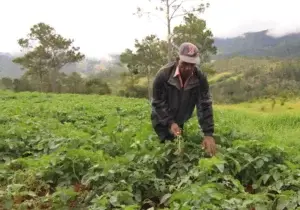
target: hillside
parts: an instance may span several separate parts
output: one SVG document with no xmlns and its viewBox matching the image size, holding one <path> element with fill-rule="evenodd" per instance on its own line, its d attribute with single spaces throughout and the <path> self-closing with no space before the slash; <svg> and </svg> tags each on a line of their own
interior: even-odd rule
<svg viewBox="0 0 300 210">
<path fill-rule="evenodd" d="M 174 143 L 161 144 L 152 129 L 149 116 L 151 108 L 146 100 L 130 99 L 108 96 L 91 96 L 71 94 L 48 94 L 0 92 L 0 105 L 0 205 L 4 209 L 104 209 L 111 210 L 115 209 L 148 210 L 153 206 L 158 210 L 181 209 L 264 209 L 296 209 L 299 199 L 300 180 L 299 175 L 300 168 L 299 143 L 300 128 L 299 119 L 300 114 L 298 109 L 282 112 L 278 114 L 266 113 L 260 110 L 251 112 L 233 107 L 215 106 L 214 110 L 216 126 L 215 138 L 218 146 L 216 156 L 209 158 L 200 146 L 202 138 L 196 117 L 186 123 L 184 135 Z"/>
<path fill-rule="evenodd" d="M 290 34 L 280 37 L 273 37 L 268 34 L 268 30 L 262 30 L 264 31 L 246 33 L 241 36 L 236 37 L 232 38 L 215 38 L 215 45 L 218 49 L 218 55 L 214 57 L 216 59 L 228 57 L 239 56 L 260 57 L 264 56 L 277 57 L 293 57 L 300 56 L 300 33 Z"/>
<path fill-rule="evenodd" d="M 208 78 L 210 82 L 213 96 L 215 101 L 219 103 L 237 103 L 265 98 L 281 97 L 283 101 L 282 104 L 288 98 L 294 98 L 300 96 L 300 59 L 288 59 L 260 58 L 238 57 L 233 57 L 233 58 L 218 60 L 214 62 L 213 67 L 218 73 Z"/>
</svg>

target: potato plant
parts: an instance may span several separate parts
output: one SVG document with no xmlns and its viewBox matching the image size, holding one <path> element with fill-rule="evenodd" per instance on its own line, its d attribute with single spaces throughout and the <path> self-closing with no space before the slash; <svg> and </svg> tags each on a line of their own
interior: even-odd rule
<svg viewBox="0 0 300 210">
<path fill-rule="evenodd" d="M 217 124 L 220 118 L 216 117 L 218 153 L 213 157 L 208 157 L 200 145 L 202 136 L 197 127 L 197 120 L 192 120 L 186 124 L 187 132 L 173 143 L 160 144 L 151 127 L 149 113 L 150 109 L 148 101 L 104 96 L 57 95 L 53 94 L 3 92 L 0 97 L 0 205 L 1 209 L 86 209 L 95 210 L 124 209 L 128 210 L 149 209 L 220 209 L 229 210 L 236 209 L 277 210 L 300 209 L 300 160 L 294 149 L 283 145 L 279 145 L 267 139 L 245 138 L 235 133 L 233 124 L 231 129 L 227 124 Z"/>
</svg>

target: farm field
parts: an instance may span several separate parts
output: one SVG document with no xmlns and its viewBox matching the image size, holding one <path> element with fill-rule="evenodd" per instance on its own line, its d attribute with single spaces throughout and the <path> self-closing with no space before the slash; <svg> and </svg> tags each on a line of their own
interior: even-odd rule
<svg viewBox="0 0 300 210">
<path fill-rule="evenodd" d="M 209 159 L 199 145 L 202 137 L 195 117 L 185 125 L 185 132 L 183 138 L 174 143 L 160 144 L 150 125 L 150 107 L 147 100 L 122 98 L 111 96 L 0 92 L 0 209 L 88 209 L 95 210 L 124 209 L 128 210 L 143 209 L 210 209 L 231 209 L 279 210 L 300 209 L 300 113 L 297 102 L 282 106 L 276 105 L 273 111 L 267 108 L 262 111 L 261 104 L 221 105 L 214 105 L 216 131 L 216 140 L 218 144 L 218 154 L 214 157 Z"/>
</svg>

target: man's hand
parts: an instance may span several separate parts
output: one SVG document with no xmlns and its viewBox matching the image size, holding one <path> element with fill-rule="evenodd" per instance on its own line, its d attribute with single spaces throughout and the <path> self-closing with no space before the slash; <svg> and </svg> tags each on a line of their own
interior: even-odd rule
<svg viewBox="0 0 300 210">
<path fill-rule="evenodd" d="M 203 142 L 202 141 L 202 146 L 210 156 L 214 156 L 216 153 L 216 146 L 214 138 L 210 136 L 205 136 Z"/>
<path fill-rule="evenodd" d="M 172 134 L 176 136 L 181 135 L 181 130 L 179 126 L 177 125 L 179 124 L 173 123 L 171 126 L 170 130 Z"/>
</svg>

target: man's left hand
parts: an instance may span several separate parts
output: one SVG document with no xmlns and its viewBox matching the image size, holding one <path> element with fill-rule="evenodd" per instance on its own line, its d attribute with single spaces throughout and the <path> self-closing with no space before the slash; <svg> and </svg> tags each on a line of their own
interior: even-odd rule
<svg viewBox="0 0 300 210">
<path fill-rule="evenodd" d="M 214 138 L 211 136 L 205 136 L 202 143 L 202 146 L 210 156 L 214 156 L 216 153 L 216 146 Z"/>
</svg>

